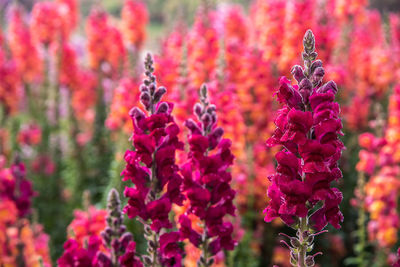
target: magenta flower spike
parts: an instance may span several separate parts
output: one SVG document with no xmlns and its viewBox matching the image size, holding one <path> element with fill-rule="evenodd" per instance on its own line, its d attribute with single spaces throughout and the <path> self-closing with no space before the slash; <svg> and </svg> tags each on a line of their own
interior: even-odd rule
<svg viewBox="0 0 400 267">
<path fill-rule="evenodd" d="M 145 78 L 143 83 L 140 87 L 140 100 L 146 111 L 134 106 L 129 113 L 133 121 L 134 131 L 131 139 L 135 149 L 126 151 L 125 156 L 126 166 L 122 173 L 124 181 L 130 180 L 135 187 L 126 187 L 124 194 L 129 199 L 124 211 L 129 218 L 136 218 L 144 224 L 145 236 L 148 241 L 148 254 L 143 257 L 144 266 L 181 266 L 182 251 L 177 244 L 179 237 L 178 232 L 166 232 L 167 229 L 171 229 L 173 225 L 169 215 L 173 204 L 182 205 L 184 197 L 181 191 L 182 178 L 178 172 L 179 168 L 175 163 L 175 151 L 183 148 L 183 143 L 178 140 L 179 129 L 171 114 L 173 107 L 172 103 L 161 102 L 162 96 L 167 92 L 164 87 L 157 87 L 156 78 L 153 74 L 154 70 L 152 56 L 148 54 L 145 60 Z"/>
<path fill-rule="evenodd" d="M 330 184 L 334 181 L 340 179 L 342 175 L 337 163 L 341 156 L 341 152 L 345 145 L 338 139 L 342 132 L 342 123 L 339 115 L 340 111 L 339 104 L 334 100 L 337 89 L 335 82 L 330 81 L 322 85 L 322 80 L 325 73 L 321 60 L 316 60 L 315 39 L 312 31 L 308 30 L 305 35 L 303 41 L 304 50 L 302 54 L 304 66 L 295 65 L 291 71 L 298 85 L 292 85 L 290 81 L 283 76 L 280 80 L 280 87 L 277 93 L 278 101 L 284 105 L 278 112 L 275 122 L 277 127 L 272 137 L 267 140 L 267 146 L 281 145 L 283 149 L 275 155 L 277 163 L 276 173 L 270 176 L 271 185 L 268 189 L 269 205 L 264 211 L 266 222 L 270 222 L 275 218 L 279 217 L 288 225 L 297 230 L 297 236 L 290 238 L 291 262 L 293 266 L 314 266 L 314 255 L 307 256 L 307 252 L 311 252 L 315 233 L 325 228 L 328 223 L 339 229 L 343 216 L 338 206 L 342 200 L 342 193 Z"/>
<path fill-rule="evenodd" d="M 234 157 L 231 151 L 231 140 L 222 138 L 224 132 L 222 128 L 217 126 L 217 122 L 216 109 L 215 105 L 209 103 L 207 86 L 203 85 L 200 90 L 200 103 L 196 103 L 194 107 L 194 113 L 197 118 L 197 122 L 190 119 L 185 122 L 186 127 L 190 130 L 188 141 L 190 146 L 188 162 L 183 165 L 182 172 L 184 178 L 183 187 L 189 202 L 188 208 L 185 214 L 181 215 L 179 219 L 181 236 L 183 239 L 187 239 L 195 246 L 201 248 L 202 253 L 198 262 L 198 266 L 205 267 L 212 266 L 216 254 L 222 250 L 233 250 L 237 242 L 233 238 L 233 224 L 225 219 L 227 215 L 235 216 L 235 208 L 233 201 L 236 193 L 231 187 L 230 183 L 232 179 L 231 174 L 228 169 L 233 163 Z M 187 216 L 193 214 L 200 219 L 203 232 L 199 233 L 192 228 L 190 219 Z"/>
</svg>

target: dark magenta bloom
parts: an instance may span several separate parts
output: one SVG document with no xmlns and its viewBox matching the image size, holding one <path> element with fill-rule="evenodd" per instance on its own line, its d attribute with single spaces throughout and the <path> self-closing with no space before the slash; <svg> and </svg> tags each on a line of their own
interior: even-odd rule
<svg viewBox="0 0 400 267">
<path fill-rule="evenodd" d="M 91 236 L 89 239 L 87 248 L 82 248 L 76 240 L 72 239 L 67 240 L 64 245 L 64 251 L 63 255 L 59 258 L 57 262 L 59 267 L 76 267 L 99 266 L 105 266 L 103 265 L 99 265 L 98 260 L 95 258 L 98 252 L 101 244 L 101 240 L 96 236 Z"/>
<path fill-rule="evenodd" d="M 268 191 L 270 202 L 265 211 L 265 221 L 269 222 L 279 216 L 287 225 L 295 225 L 300 218 L 308 217 L 310 211 L 318 203 L 322 203 L 322 207 L 317 210 L 310 218 L 313 228 L 318 231 L 324 228 L 329 222 L 338 229 L 343 218 L 339 208 L 342 196 L 339 190 L 331 187 L 331 182 L 343 177 L 337 163 L 341 156 L 341 152 L 344 147 L 338 136 L 343 135 L 341 131 L 342 127 L 339 104 L 335 102 L 335 95 L 338 90 L 336 84 L 332 81 L 322 85 L 322 79 L 325 73 L 320 60 L 315 60 L 313 34 L 307 33 L 305 38 L 307 38 L 303 59 L 307 63 L 305 68 L 297 65 L 292 68 L 292 74 L 299 85 L 292 85 L 288 79 L 282 77 L 279 82 L 280 86 L 277 92 L 278 101 L 283 104 L 275 119 L 276 129 L 272 137 L 267 140 L 267 146 L 281 145 L 284 149 L 276 154 L 277 165 L 275 174 L 269 177 L 272 183 Z"/>
<path fill-rule="evenodd" d="M 31 207 L 32 199 L 37 193 L 33 191 L 32 182 L 27 179 L 25 165 L 17 159 L 10 167 L 10 168 L 5 170 L 1 176 L 0 174 L 0 199 L 8 199 L 14 202 L 17 208 L 19 217 L 25 217 L 31 213 Z M 9 178 L 8 174 L 12 175 L 12 179 Z"/>
<path fill-rule="evenodd" d="M 125 188 L 124 195 L 129 199 L 124 211 L 130 218 L 140 217 L 145 226 L 145 236 L 148 241 L 148 250 L 150 255 L 144 257 L 145 263 L 157 266 L 161 264 L 168 266 L 181 266 L 181 254 L 177 252 L 179 237 L 179 233 L 174 234 L 170 233 L 160 235 L 163 229 L 170 229 L 173 225 L 169 217 L 173 204 L 182 205 L 185 198 L 182 192 L 182 185 L 183 179 L 175 162 L 176 150 L 183 150 L 183 143 L 179 141 L 178 137 L 180 130 L 172 115 L 173 104 L 161 101 L 162 96 L 167 92 L 164 87 L 157 87 L 156 78 L 153 74 L 154 70 L 152 57 L 148 54 L 145 61 L 145 78 L 140 88 L 140 99 L 145 111 L 137 107 L 132 108 L 129 114 L 133 122 L 134 130 L 132 137 L 133 151 L 128 150 L 125 154 L 126 166 L 122 173 L 124 182 L 129 180 L 135 185 Z M 129 260 L 126 255 L 124 261 L 129 266 Z"/>
<path fill-rule="evenodd" d="M 195 104 L 194 112 L 197 117 L 198 122 L 191 120 L 187 120 L 185 124 L 190 131 L 188 140 L 190 147 L 188 161 L 181 168 L 181 173 L 183 177 L 183 186 L 184 192 L 189 202 L 186 214 L 181 215 L 179 219 L 181 238 L 185 239 L 188 238 L 191 243 L 198 247 L 205 242 L 209 242 L 209 252 L 213 255 L 224 249 L 229 250 L 233 250 L 236 243 L 232 238 L 233 232 L 233 227 L 231 223 L 224 220 L 228 214 L 235 216 L 235 208 L 233 201 L 236 193 L 231 187 L 230 183 L 232 179 L 231 175 L 228 169 L 233 163 L 234 157 L 231 152 L 231 141 L 227 139 L 223 139 L 223 129 L 217 126 L 216 107 L 208 102 L 207 89 L 204 85 L 200 91 L 200 103 Z M 191 223 L 187 216 L 190 214 L 195 215 L 201 220 L 204 225 L 204 232 L 203 237 L 191 228 Z M 204 259 L 206 263 L 208 259 Z"/>
<path fill-rule="evenodd" d="M 126 248 L 126 252 L 120 257 L 119 262 L 122 267 L 143 267 L 143 265 L 139 258 L 136 255 L 135 257 L 136 249 L 136 243 L 132 241 L 131 241 Z"/>
</svg>

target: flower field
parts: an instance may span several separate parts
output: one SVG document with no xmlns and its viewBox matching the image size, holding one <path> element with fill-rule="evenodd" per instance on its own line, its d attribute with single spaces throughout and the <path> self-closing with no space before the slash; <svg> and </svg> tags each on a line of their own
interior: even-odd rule
<svg viewBox="0 0 400 267">
<path fill-rule="evenodd" d="M 0 267 L 126 267 L 197 266 L 202 267 L 321 266 L 352 266 L 369 267 L 400 266 L 400 13 L 379 11 L 369 6 L 368 0 L 253 0 L 247 5 L 208 0 L 200 1 L 191 22 L 179 15 L 162 28 L 159 40 L 150 29 L 154 17 L 149 7 L 150 0 L 121 0 L 120 14 L 110 13 L 101 1 L 91 1 L 88 13 L 82 11 L 83 0 L 44 0 L 29 4 L 13 0 L 1 10 L 0 45 Z"/>
</svg>

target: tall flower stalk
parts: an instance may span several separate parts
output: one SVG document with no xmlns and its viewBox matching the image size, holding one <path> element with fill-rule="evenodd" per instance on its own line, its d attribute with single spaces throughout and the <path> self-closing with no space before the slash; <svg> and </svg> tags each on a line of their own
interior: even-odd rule
<svg viewBox="0 0 400 267">
<path fill-rule="evenodd" d="M 143 256 L 144 266 L 179 266 L 181 261 L 181 251 L 177 243 L 180 236 L 178 232 L 165 232 L 166 229 L 171 229 L 173 225 L 169 219 L 169 214 L 173 204 L 182 205 L 183 197 L 180 190 L 182 179 L 178 172 L 178 167 L 175 163 L 175 153 L 177 149 L 183 149 L 183 144 L 178 139 L 179 129 L 171 114 L 173 105 L 166 102 L 160 102 L 162 97 L 167 92 L 164 87 L 157 87 L 156 78 L 153 74 L 154 70 L 152 57 L 148 54 L 145 60 L 145 78 L 143 83 L 140 87 L 140 100 L 146 112 L 135 106 L 130 112 L 134 127 L 132 139 L 135 151 L 128 150 L 125 155 L 126 167 L 122 173 L 124 181 L 131 180 L 135 187 L 126 187 L 124 194 L 129 200 L 124 210 L 129 218 L 136 218 L 144 224 L 145 236 L 148 242 L 148 255 Z"/>
<path fill-rule="evenodd" d="M 187 210 L 179 219 L 182 238 L 188 238 L 191 243 L 197 247 L 201 248 L 202 253 L 197 265 L 205 267 L 213 264 L 215 255 L 222 250 L 233 250 L 236 244 L 232 237 L 233 231 L 233 227 L 232 223 L 224 220 L 227 214 L 235 216 L 235 209 L 233 202 L 235 191 L 231 188 L 230 184 L 232 177 L 228 169 L 232 165 L 234 157 L 231 152 L 231 141 L 228 139 L 222 139 L 223 131 L 222 127 L 217 127 L 217 123 L 216 106 L 209 103 L 207 87 L 203 85 L 200 91 L 200 103 L 196 103 L 194 107 L 194 112 L 197 117 L 198 122 L 191 120 L 187 120 L 185 124 L 190 129 L 189 141 L 190 149 L 188 162 L 182 166 L 182 170 L 184 181 L 183 187 L 189 203 Z M 199 219 L 202 231 L 200 233 L 192 228 L 192 223 L 188 216 L 195 215 Z"/>
<path fill-rule="evenodd" d="M 283 149 L 275 155 L 277 162 L 276 173 L 270 176 L 271 185 L 268 190 L 268 195 L 271 200 L 268 206 L 264 211 L 266 222 L 270 222 L 275 218 L 279 217 L 288 225 L 297 230 L 296 237 L 290 237 L 291 265 L 302 267 L 314 266 L 314 255 L 306 255 L 312 250 L 314 238 L 330 223 L 336 228 L 340 228 L 340 223 L 344 219 L 339 207 L 343 195 L 338 189 L 331 186 L 332 182 L 341 178 L 342 174 L 337 163 L 340 158 L 343 145 L 338 136 L 342 134 L 342 124 L 339 115 L 340 109 L 338 104 L 334 100 L 338 88 L 332 80 L 322 85 L 322 80 L 325 73 L 320 60 L 316 60 L 315 39 L 312 31 L 308 30 L 305 35 L 303 41 L 304 50 L 302 54 L 304 66 L 295 65 L 291 71 L 298 84 L 292 86 L 289 80 L 284 77 L 280 78 L 280 87 L 277 93 L 278 101 L 285 105 L 279 110 L 275 123 L 277 127 L 272 137 L 267 140 L 267 146 L 281 145 Z"/>
<path fill-rule="evenodd" d="M 123 223 L 123 217 L 121 209 L 119 194 L 115 189 L 111 189 L 108 195 L 107 206 L 107 217 L 104 216 L 104 210 L 97 210 L 93 207 L 90 208 L 87 214 L 81 214 L 77 212 L 76 214 L 84 217 L 80 218 L 76 218 L 70 226 L 76 236 L 67 240 L 64 245 L 64 252 L 57 262 L 59 267 L 82 266 L 93 266 L 97 267 L 101 266 L 114 267 L 144 267 L 140 260 L 136 255 L 136 244 L 131 233 L 126 231 L 126 227 Z M 100 234 L 97 229 L 92 229 L 105 226 L 105 228 Z M 90 215 L 95 215 L 94 218 L 90 218 Z M 81 231 L 86 228 L 90 231 Z"/>
</svg>

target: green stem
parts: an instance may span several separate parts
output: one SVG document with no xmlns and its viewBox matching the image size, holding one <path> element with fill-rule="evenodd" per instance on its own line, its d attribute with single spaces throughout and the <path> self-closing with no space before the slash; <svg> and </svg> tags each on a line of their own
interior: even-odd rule
<svg viewBox="0 0 400 267">
<path fill-rule="evenodd" d="M 358 229 L 357 233 L 358 239 L 358 245 L 356 249 L 355 250 L 357 257 L 359 261 L 359 267 L 363 267 L 367 266 L 366 251 L 367 240 L 366 239 L 366 229 L 365 225 L 367 220 L 365 211 L 363 205 L 363 203 L 365 195 L 364 188 L 366 180 L 366 177 L 364 172 L 359 172 L 358 175 L 358 184 L 357 186 L 359 191 L 360 205 L 358 211 L 358 221 L 357 219 Z"/>
<path fill-rule="evenodd" d="M 207 267 L 211 265 L 209 260 L 209 256 L 210 256 L 208 251 L 209 247 L 209 238 L 208 238 L 206 229 L 205 228 L 202 238 L 203 242 L 202 247 L 202 253 L 200 257 L 200 259 L 197 264 L 198 266 L 199 267 Z"/>
<path fill-rule="evenodd" d="M 307 246 L 307 240 L 304 240 L 304 232 L 308 231 L 308 218 L 306 217 L 304 218 L 300 218 L 299 227 L 299 236 L 300 246 L 298 249 L 298 267 L 307 267 L 306 260 L 308 244 Z"/>
</svg>

